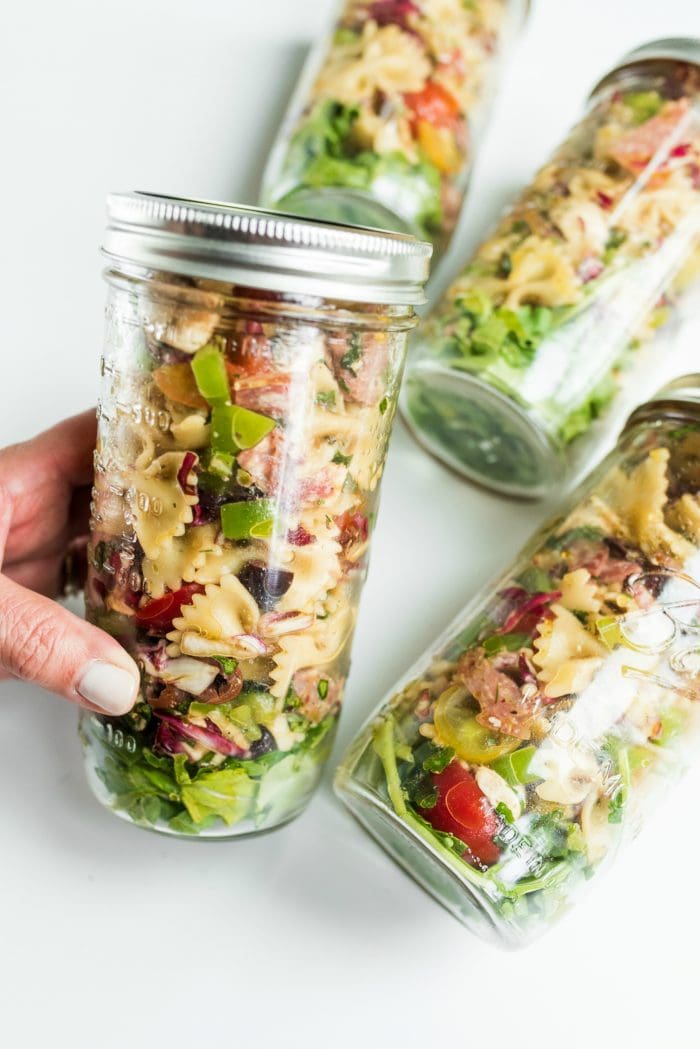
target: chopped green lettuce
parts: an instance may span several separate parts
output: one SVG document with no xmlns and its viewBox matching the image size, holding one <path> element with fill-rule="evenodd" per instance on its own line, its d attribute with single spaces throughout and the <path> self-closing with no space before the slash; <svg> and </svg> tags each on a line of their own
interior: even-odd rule
<svg viewBox="0 0 700 1049">
<path fill-rule="evenodd" d="M 354 125 L 359 115 L 359 108 L 327 99 L 314 107 L 291 138 L 282 175 L 275 193 L 275 203 L 283 206 L 286 198 L 301 188 L 340 187 L 366 193 L 392 212 L 398 215 L 421 236 L 430 237 L 441 230 L 444 219 L 441 202 L 441 177 L 437 169 L 425 159 L 414 163 L 398 150 L 383 155 L 359 147 L 353 136 Z"/>
<path fill-rule="evenodd" d="M 646 91 L 627 91 L 622 98 L 624 105 L 632 111 L 634 123 L 640 125 L 658 114 L 664 105 L 664 100 L 657 90 L 650 90 Z"/>
</svg>

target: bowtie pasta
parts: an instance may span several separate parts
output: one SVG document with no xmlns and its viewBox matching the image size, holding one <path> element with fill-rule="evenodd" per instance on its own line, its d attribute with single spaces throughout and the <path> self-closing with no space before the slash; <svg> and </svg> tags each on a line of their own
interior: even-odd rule
<svg viewBox="0 0 700 1049">
<path fill-rule="evenodd" d="M 617 394 L 655 366 L 653 357 L 634 353 L 674 312 L 679 293 L 697 273 L 700 221 L 700 73 L 696 66 L 667 65 L 620 76 L 596 94 L 588 114 L 499 221 L 494 232 L 477 249 L 425 325 L 408 372 L 403 406 L 418 438 L 439 457 L 486 484 L 521 494 L 542 494 L 558 482 L 570 457 L 570 444 L 589 431 Z"/>
<path fill-rule="evenodd" d="M 685 423 L 654 417 L 648 426 L 631 427 L 620 448 L 584 486 L 574 509 L 541 531 L 509 572 L 477 599 L 419 663 L 407 682 L 377 713 L 349 749 L 337 777 L 338 790 L 367 827 L 465 923 L 514 945 L 526 942 L 569 908 L 575 893 L 628 836 L 636 832 L 648 798 L 691 760 L 700 727 L 697 646 L 700 629 L 700 426 L 695 409 Z M 435 863 L 448 867 L 449 875 L 435 870 Z"/>
<path fill-rule="evenodd" d="M 142 669 L 142 696 L 131 714 L 121 719 L 85 717 L 82 728 L 96 757 L 94 770 L 113 807 L 133 820 L 178 833 L 228 833 L 231 826 L 262 828 L 289 819 L 304 806 L 331 746 L 348 668 L 350 644 L 387 440 L 394 412 L 405 329 L 382 308 L 353 306 L 352 321 L 346 304 L 326 313 L 312 305 L 290 304 L 273 295 L 241 297 L 239 290 L 209 281 L 168 284 L 165 278 L 141 304 L 117 291 L 117 321 L 111 323 L 94 492 L 91 570 L 87 592 L 89 616 L 126 645 Z"/>
<path fill-rule="evenodd" d="M 436 252 L 444 250 L 457 222 L 467 187 L 475 138 L 484 119 L 498 61 L 516 20 L 522 20 L 524 5 L 517 0 L 396 0 L 348 0 L 342 7 L 327 53 L 302 103 L 295 98 L 264 178 L 263 197 L 268 203 L 292 212 L 410 232 L 433 242 Z"/>
</svg>

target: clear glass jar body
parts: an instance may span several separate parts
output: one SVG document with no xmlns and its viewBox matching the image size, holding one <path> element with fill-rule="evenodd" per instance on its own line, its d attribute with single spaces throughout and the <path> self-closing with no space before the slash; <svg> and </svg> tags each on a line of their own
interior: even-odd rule
<svg viewBox="0 0 700 1049">
<path fill-rule="evenodd" d="M 329 35 L 312 51 L 268 162 L 263 181 L 262 202 L 296 214 L 408 232 L 433 243 L 436 255 L 444 251 L 455 228 L 468 186 L 476 144 L 487 115 L 501 59 L 526 14 L 525 0 L 476 0 L 468 5 L 456 0 L 378 0 L 371 3 L 346 0 L 334 18 Z"/>
<path fill-rule="evenodd" d="M 337 773 L 336 788 L 343 801 L 398 862 L 469 928 L 508 947 L 526 944 L 567 911 L 591 876 L 613 859 L 621 843 L 636 832 L 649 805 L 697 754 L 700 701 L 697 654 L 700 616 L 700 410 L 658 406 L 627 431 L 617 448 L 583 485 L 567 507 L 531 541 L 507 572 L 477 596 L 407 675 L 354 740 Z"/>
<path fill-rule="evenodd" d="M 416 337 L 402 394 L 402 411 L 415 436 L 432 453 L 465 476 L 515 496 L 538 497 L 548 493 L 585 463 L 606 435 L 605 422 L 595 423 L 628 395 L 623 417 L 668 377 L 667 353 L 654 356 L 653 335 L 673 315 L 679 294 L 696 273 L 700 215 L 700 68 L 680 62 L 646 61 L 611 76 L 593 96 L 589 112 L 500 220 L 493 234 L 481 244 Z"/>
<path fill-rule="evenodd" d="M 133 712 L 119 719 L 83 714 L 81 727 L 89 779 L 98 797 L 124 818 L 163 832 L 219 837 L 267 829 L 292 818 L 304 808 L 317 783 L 332 744 L 347 672 L 354 624 L 412 310 L 303 299 L 160 273 L 110 271 L 86 601 L 88 617 L 123 643 L 142 668 L 142 691 Z"/>
</svg>

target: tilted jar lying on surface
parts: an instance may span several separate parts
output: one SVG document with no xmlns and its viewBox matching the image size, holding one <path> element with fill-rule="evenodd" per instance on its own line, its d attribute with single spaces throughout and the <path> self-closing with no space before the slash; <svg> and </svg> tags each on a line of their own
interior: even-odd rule
<svg viewBox="0 0 700 1049">
<path fill-rule="evenodd" d="M 316 785 L 334 736 L 349 660 L 349 652 L 405 348 L 428 269 L 430 247 L 408 237 L 326 225 L 246 208 L 139 194 L 112 195 L 104 245 L 109 289 L 86 596 L 89 619 L 120 640 L 142 668 L 142 692 L 131 714 L 118 719 L 84 713 L 81 724 L 89 779 L 97 796 L 124 818 L 169 833 L 227 836 L 273 827 L 302 811 Z"/>
<path fill-rule="evenodd" d="M 524 19 L 528 4 L 519 0 L 393 0 L 345 0 L 333 21 L 330 39 L 322 39 L 310 57 L 275 144 L 263 180 L 262 203 L 305 215 L 406 231 L 432 242 L 437 253 L 446 249 L 462 208 L 481 130 L 487 118 L 501 60 Z"/>
<path fill-rule="evenodd" d="M 607 436 L 601 414 L 612 416 L 619 403 L 624 414 L 668 378 L 667 352 L 654 355 L 654 345 L 639 349 L 673 313 L 679 292 L 696 270 L 700 227 L 700 41 L 670 40 L 648 44 L 627 56 L 594 90 L 587 115 L 501 219 L 492 235 L 481 244 L 416 337 L 402 394 L 401 410 L 418 440 L 436 456 L 467 477 L 504 492 L 524 496 L 543 496 L 579 467 Z"/>
<path fill-rule="evenodd" d="M 680 380 L 633 413 L 616 449 L 583 484 L 559 515 L 537 534 L 505 574 L 476 597 L 384 702 L 352 743 L 337 773 L 336 788 L 343 801 L 393 857 L 463 923 L 481 935 L 512 947 L 528 943 L 567 910 L 589 878 L 613 858 L 621 842 L 633 835 L 654 798 L 697 756 L 700 696 L 700 374 Z"/>
</svg>

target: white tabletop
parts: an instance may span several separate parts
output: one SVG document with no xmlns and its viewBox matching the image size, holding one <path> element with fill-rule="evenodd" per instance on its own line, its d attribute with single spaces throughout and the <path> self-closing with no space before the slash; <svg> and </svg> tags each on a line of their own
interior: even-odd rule
<svg viewBox="0 0 700 1049">
<path fill-rule="evenodd" d="M 72 708 L 36 690 L 16 683 L 0 685 L 0 1044 L 10 1049 L 48 1045 L 61 1049 L 181 1049 L 186 1046 L 385 1047 L 488 1046 L 695 1045 L 698 836 L 700 773 L 687 778 L 637 842 L 565 923 L 525 953 L 503 954 L 472 937 L 392 863 L 341 808 L 330 791 L 330 771 L 306 815 L 284 829 L 256 839 L 212 844 L 158 838 L 116 820 L 94 802 L 84 782 Z M 320 0 L 166 0 L 105 2 L 40 0 L 10 5 L 0 43 L 3 307 L 1 444 L 24 437 L 95 400 L 103 299 L 98 252 L 107 190 L 136 188 L 203 197 L 253 201 L 264 156 L 307 47 L 329 6 Z M 547 508 L 508 502 L 462 484 L 422 453 L 399 425 L 395 434 L 355 647 L 346 708 L 334 759 L 384 692 L 476 587 L 510 558 Z M 651 37 L 700 33 L 698 0 L 535 0 L 533 17 L 508 72 L 473 186 L 463 253 L 579 113 L 588 87 L 625 50 Z"/>
</svg>

